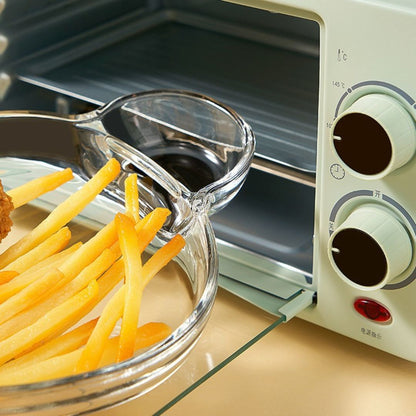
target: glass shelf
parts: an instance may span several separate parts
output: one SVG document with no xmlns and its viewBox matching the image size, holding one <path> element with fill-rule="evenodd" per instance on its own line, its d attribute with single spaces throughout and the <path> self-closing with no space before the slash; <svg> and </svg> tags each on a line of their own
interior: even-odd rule
<svg viewBox="0 0 416 416">
<path fill-rule="evenodd" d="M 283 319 L 269 314 L 222 289 L 219 290 L 212 313 L 207 325 L 202 334 L 201 338 L 180 369 L 161 385 L 146 395 L 116 407 L 93 413 L 97 416 L 136 416 L 139 412 L 143 415 L 158 415 L 162 414 L 204 382 L 236 358 L 264 335 L 283 322 Z"/>
</svg>

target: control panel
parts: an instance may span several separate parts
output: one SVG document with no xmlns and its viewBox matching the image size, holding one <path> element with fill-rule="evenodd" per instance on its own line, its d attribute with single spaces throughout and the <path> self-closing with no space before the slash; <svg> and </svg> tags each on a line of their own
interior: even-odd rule
<svg viewBox="0 0 416 416">
<path fill-rule="evenodd" d="M 372 26 L 371 35 L 366 29 L 371 14 L 371 22 L 382 21 L 388 10 L 359 3 L 359 14 L 355 14 L 355 32 L 348 31 L 347 38 L 340 27 L 344 24 L 332 15 L 325 20 L 325 43 L 322 49 L 321 65 L 322 75 L 316 194 L 313 276 L 317 294 L 317 304 L 300 314 L 301 317 L 364 343 L 412 361 L 416 361 L 416 244 L 416 85 L 404 69 L 412 66 L 413 58 L 394 45 L 393 22 L 400 17 L 400 26 L 412 32 L 412 16 L 406 18 L 389 10 L 388 16 L 392 26 L 389 34 L 391 43 L 381 42 L 389 28 Z M 346 1 L 345 15 L 351 13 L 358 3 Z M 339 50 L 344 51 L 343 59 L 339 59 Z"/>
<path fill-rule="evenodd" d="M 410 345 L 416 345 L 416 263 L 416 191 L 412 191 L 416 178 L 416 109 L 412 97 L 397 86 L 381 81 L 366 81 L 354 84 L 338 99 L 333 119 L 324 136 L 321 181 L 316 185 L 319 190 L 318 209 L 319 232 L 315 236 L 316 241 L 315 274 L 318 280 L 316 311 L 303 314 L 307 319 L 366 343 L 416 362 L 416 353 Z"/>
<path fill-rule="evenodd" d="M 414 49 L 406 46 L 416 35 L 416 3 L 409 0 L 387 0 L 371 1 L 341 0 L 334 2 L 322 2 L 318 0 L 234 0 L 243 3 L 317 21 L 320 25 L 320 71 L 315 220 L 313 244 L 314 249 L 312 286 L 317 295 L 317 303 L 301 313 L 300 317 L 379 349 L 416 362 L 416 112 L 416 84 L 413 70 L 416 60 Z"/>
</svg>

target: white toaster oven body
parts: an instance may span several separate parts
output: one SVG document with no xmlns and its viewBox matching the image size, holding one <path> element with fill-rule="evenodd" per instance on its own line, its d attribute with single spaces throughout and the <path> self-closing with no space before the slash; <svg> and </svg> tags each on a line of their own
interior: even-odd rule
<svg viewBox="0 0 416 416">
<path fill-rule="evenodd" d="M 375 347 L 410 360 L 416 361 L 416 286 L 414 280 L 416 276 L 415 240 L 416 200 L 414 184 L 416 176 L 415 151 L 416 86 L 412 74 L 416 53 L 411 44 L 415 38 L 416 5 L 410 1 L 345 1 L 332 2 L 296 1 L 279 2 L 263 1 L 245 3 L 255 6 L 297 15 L 320 22 L 320 70 L 316 192 L 313 278 L 318 302 L 301 313 L 301 317 Z M 362 132 L 368 126 L 354 125 L 353 113 L 375 121 L 388 133 L 391 149 L 383 149 L 381 137 L 373 130 Z M 390 158 L 372 171 L 367 169 L 374 159 L 379 160 L 387 150 L 392 152 Z M 376 240 L 383 259 L 367 248 L 367 236 L 372 241 Z M 336 147 L 337 140 L 353 140 L 349 149 Z M 378 137 L 368 150 L 364 142 L 372 133 Z M 376 271 L 381 260 L 387 270 Z M 356 266 L 344 265 L 345 261 L 356 262 Z M 403 143 L 401 135 L 405 135 L 410 142 Z M 399 238 L 395 224 L 403 231 Z M 345 137 L 337 137 L 337 127 Z M 347 229 L 358 235 L 348 236 Z M 383 212 L 380 218 L 376 218 L 380 208 Z M 340 248 L 334 245 L 337 235 Z M 346 258 L 337 261 L 337 254 Z M 360 136 L 354 142 L 353 134 Z"/>
</svg>

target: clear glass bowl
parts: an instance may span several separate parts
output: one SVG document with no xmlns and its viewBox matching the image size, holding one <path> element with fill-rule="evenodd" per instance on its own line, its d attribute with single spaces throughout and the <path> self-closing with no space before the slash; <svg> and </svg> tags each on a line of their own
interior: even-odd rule
<svg viewBox="0 0 416 416">
<path fill-rule="evenodd" d="M 109 158 L 116 157 L 123 167 L 119 178 L 78 217 L 78 221 L 94 228 L 111 221 L 115 212 L 122 210 L 124 177 L 130 172 L 138 172 L 142 216 L 157 206 L 165 206 L 172 211 L 171 219 L 158 234 L 148 250 L 153 251 L 178 232 L 186 239 L 186 245 L 175 261 L 183 286 L 178 302 L 190 304 L 174 325 L 172 334 L 163 341 L 126 361 L 74 376 L 36 383 L 0 387 L 0 414 L 29 414 L 56 415 L 81 414 L 104 408 L 144 394 L 165 380 L 179 367 L 197 341 L 209 316 L 217 290 L 218 260 L 215 238 L 208 216 L 225 206 L 240 188 L 247 174 L 254 151 L 254 137 L 249 126 L 231 109 L 205 96 L 181 91 L 155 91 L 120 98 L 93 112 L 64 118 L 55 115 L 20 112 L 0 112 L 0 168 L 2 181 L 6 189 L 15 187 L 33 178 L 70 165 L 76 175 L 76 180 L 40 198 L 35 204 L 49 211 L 95 173 Z"/>
</svg>

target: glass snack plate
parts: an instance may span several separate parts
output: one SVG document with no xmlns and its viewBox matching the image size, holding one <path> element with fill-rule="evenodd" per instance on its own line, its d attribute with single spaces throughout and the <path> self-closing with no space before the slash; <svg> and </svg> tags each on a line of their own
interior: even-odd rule
<svg viewBox="0 0 416 416">
<path fill-rule="evenodd" d="M 32 179 L 68 166 L 74 170 L 75 179 L 35 201 L 41 217 L 75 191 L 112 157 L 121 163 L 122 171 L 118 178 L 75 219 L 79 230 L 96 229 L 109 222 L 116 212 L 123 210 L 123 185 L 125 177 L 132 172 L 138 172 L 141 216 L 158 206 L 167 207 L 173 214 L 149 247 L 150 252 L 161 246 L 175 234 L 180 232 L 186 241 L 186 247 L 168 267 L 168 276 L 156 277 L 149 287 L 153 299 L 144 301 L 142 319 L 167 321 L 173 328 L 172 334 L 163 341 L 128 360 L 86 373 L 37 383 L 0 387 L 0 414 L 81 414 L 108 407 L 145 394 L 163 382 L 179 368 L 200 337 L 210 315 L 217 290 L 218 258 L 214 233 L 208 216 L 222 208 L 238 192 L 246 177 L 254 150 L 254 137 L 250 128 L 234 111 L 207 97 L 183 91 L 154 91 L 120 98 L 93 112 L 67 117 L 26 112 L 0 112 L 0 176 L 6 191 Z M 20 221 L 17 209 L 14 219 L 18 228 Z"/>
</svg>

